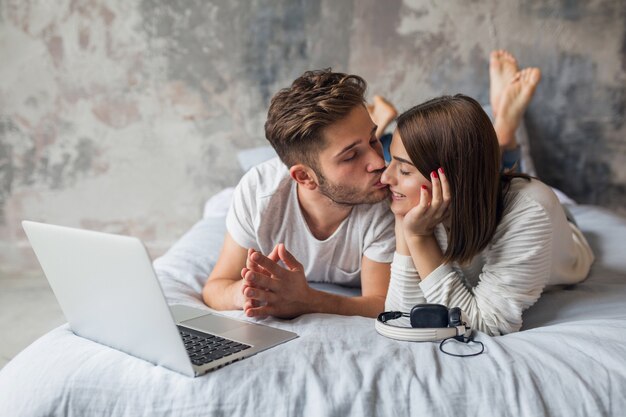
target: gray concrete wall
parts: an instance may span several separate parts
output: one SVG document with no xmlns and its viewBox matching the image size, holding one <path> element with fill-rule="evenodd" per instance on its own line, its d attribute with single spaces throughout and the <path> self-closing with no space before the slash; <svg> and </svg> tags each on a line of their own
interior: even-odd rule
<svg viewBox="0 0 626 417">
<path fill-rule="evenodd" d="M 200 217 L 203 201 L 221 188 L 235 184 L 241 174 L 235 158 L 236 150 L 265 144 L 262 128 L 270 96 L 306 69 L 325 67 L 361 74 L 370 82 L 370 91 L 385 94 L 402 109 L 439 94 L 463 92 L 485 102 L 488 98 L 487 55 L 492 48 L 507 48 L 517 55 L 523 66 L 541 66 L 544 76 L 527 116 L 533 154 L 539 174 L 546 182 L 561 188 L 581 202 L 599 204 L 625 213 L 626 149 L 624 117 L 626 97 L 626 4 L 623 0 L 453 1 L 404 0 L 323 1 L 91 0 L 0 0 L 0 272 L 37 267 L 19 223 L 23 218 L 139 236 L 157 256 Z"/>
</svg>

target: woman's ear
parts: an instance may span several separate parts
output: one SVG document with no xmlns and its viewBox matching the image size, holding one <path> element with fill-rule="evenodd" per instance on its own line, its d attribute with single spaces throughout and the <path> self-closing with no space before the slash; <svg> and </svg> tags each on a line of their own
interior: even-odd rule
<svg viewBox="0 0 626 417">
<path fill-rule="evenodd" d="M 292 166 L 289 170 L 291 178 L 299 184 L 304 187 L 308 189 L 313 190 L 318 187 L 318 181 L 317 176 L 313 170 L 309 167 L 305 165 L 301 164 L 297 164 Z"/>
</svg>

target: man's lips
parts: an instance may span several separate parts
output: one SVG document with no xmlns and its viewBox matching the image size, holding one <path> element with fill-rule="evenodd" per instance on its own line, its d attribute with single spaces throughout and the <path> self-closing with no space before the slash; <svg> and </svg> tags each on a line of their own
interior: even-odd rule
<svg viewBox="0 0 626 417">
<path fill-rule="evenodd" d="M 388 187 L 388 185 L 383 183 L 379 180 L 373 185 L 373 186 L 378 189 L 380 189 Z"/>
</svg>

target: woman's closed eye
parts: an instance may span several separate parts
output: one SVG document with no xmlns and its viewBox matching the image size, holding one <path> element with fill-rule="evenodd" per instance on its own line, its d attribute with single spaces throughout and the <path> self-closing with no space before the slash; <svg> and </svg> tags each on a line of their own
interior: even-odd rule
<svg viewBox="0 0 626 417">
<path fill-rule="evenodd" d="M 406 169 L 407 168 L 407 164 L 403 163 L 399 163 L 398 166 L 398 171 L 401 175 L 406 176 L 410 175 L 411 173 L 411 171 Z"/>
</svg>

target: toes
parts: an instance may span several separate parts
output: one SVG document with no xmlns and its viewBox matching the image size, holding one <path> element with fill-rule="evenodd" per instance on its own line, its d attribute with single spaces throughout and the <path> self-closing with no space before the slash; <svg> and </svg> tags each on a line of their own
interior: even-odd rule
<svg viewBox="0 0 626 417">
<path fill-rule="evenodd" d="M 516 58 L 509 52 L 502 49 L 491 51 L 490 58 L 490 64 L 495 67 L 499 66 L 502 69 L 509 72 L 517 71 L 518 64 Z"/>
<path fill-rule="evenodd" d="M 540 81 L 541 75 L 541 71 L 537 68 L 532 67 L 530 68 L 526 68 L 519 72 L 519 74 L 523 83 L 528 84 L 535 85 Z"/>
<path fill-rule="evenodd" d="M 501 64 L 504 60 L 504 50 L 495 50 L 490 53 L 490 61 L 492 64 L 497 65 Z"/>
<path fill-rule="evenodd" d="M 519 71 L 520 78 L 524 81 L 526 81 L 528 77 L 528 69 L 526 68 Z"/>
<path fill-rule="evenodd" d="M 537 83 L 540 81 L 541 77 L 541 72 L 539 68 L 532 68 L 530 72 L 530 78 L 533 83 Z"/>
</svg>

